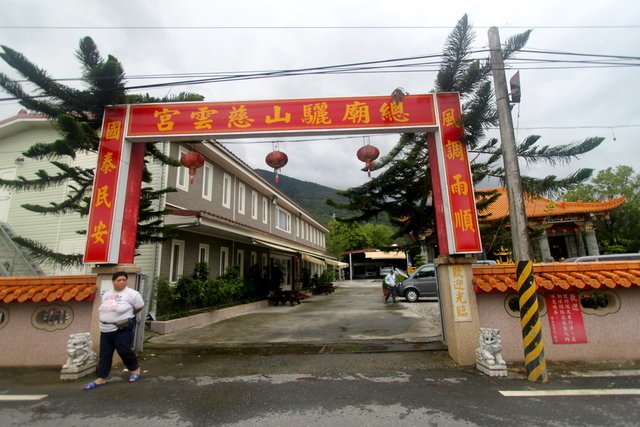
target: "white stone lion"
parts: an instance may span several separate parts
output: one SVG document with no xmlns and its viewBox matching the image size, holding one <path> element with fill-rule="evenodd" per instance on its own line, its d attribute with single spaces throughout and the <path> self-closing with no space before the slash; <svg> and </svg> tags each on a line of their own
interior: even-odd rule
<svg viewBox="0 0 640 427">
<path fill-rule="evenodd" d="M 92 349 L 92 342 L 90 333 L 82 333 L 70 334 L 70 338 L 67 345 L 68 358 L 66 363 L 63 365 L 63 369 L 67 370 L 74 369 L 79 369 L 96 361 L 96 354 Z"/>
<path fill-rule="evenodd" d="M 500 332 L 498 329 L 486 328 L 480 328 L 479 346 L 476 350 L 476 360 L 483 361 L 488 365 L 504 365 L 505 362 L 501 355 L 502 347 Z"/>
</svg>

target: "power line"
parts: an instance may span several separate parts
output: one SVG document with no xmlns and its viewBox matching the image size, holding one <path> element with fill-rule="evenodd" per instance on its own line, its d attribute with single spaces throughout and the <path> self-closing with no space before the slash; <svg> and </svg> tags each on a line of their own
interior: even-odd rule
<svg viewBox="0 0 640 427">
<path fill-rule="evenodd" d="M 455 28 L 451 26 L 394 25 L 386 25 L 378 26 L 374 25 L 350 26 L 174 26 L 158 26 L 154 25 L 142 26 L 133 25 L 129 26 L 101 26 L 79 25 L 62 25 L 58 26 L 42 25 L 2 25 L 0 29 L 25 30 L 372 30 L 383 30 L 387 29 L 396 30 L 444 29 L 449 30 Z M 543 25 L 523 26 L 505 25 L 507 26 L 497 26 L 501 29 L 610 29 L 616 30 L 621 29 L 640 29 L 640 25 L 586 25 L 552 26 Z M 490 28 L 493 26 L 484 26 L 474 25 L 473 28 L 484 29 Z"/>
<path fill-rule="evenodd" d="M 424 61 L 430 59 L 442 58 L 443 54 L 429 54 L 416 56 L 324 66 L 293 69 L 260 71 L 254 72 L 238 72 L 226 74 L 222 72 L 208 73 L 163 74 L 135 76 L 127 76 L 126 80 L 132 80 L 152 78 L 165 78 L 187 76 L 201 77 L 200 78 L 131 86 L 125 88 L 132 91 L 164 87 L 170 87 L 247 80 L 309 75 L 347 74 L 398 73 L 437 72 L 442 64 L 441 60 L 431 61 Z M 640 66 L 640 63 L 619 62 L 590 60 L 534 59 L 528 58 L 520 59 L 514 58 L 513 62 L 519 61 L 530 64 L 553 63 L 560 64 L 564 63 L 581 65 L 548 67 L 536 66 L 528 67 L 520 66 L 514 67 L 510 65 L 509 69 L 558 69 L 591 68 L 631 67 Z M 563 55 L 624 60 L 635 60 L 640 58 L 617 55 L 605 55 L 589 53 L 562 52 L 543 50 L 524 50 L 527 52 L 545 55 Z M 82 81 L 81 77 L 74 79 L 54 79 L 54 81 Z M 487 58 L 471 58 L 466 61 L 485 61 Z M 0 98 L 0 102 L 13 101 L 17 98 Z M 487 52 L 486 48 L 470 52 L 474 54 Z M 31 98 L 47 98 L 43 94 Z M 428 66 L 433 68 L 415 68 Z"/>
</svg>

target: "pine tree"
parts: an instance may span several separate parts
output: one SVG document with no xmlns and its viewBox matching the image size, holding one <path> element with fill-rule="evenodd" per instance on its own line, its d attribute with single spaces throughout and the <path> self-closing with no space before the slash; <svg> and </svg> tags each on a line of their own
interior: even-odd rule
<svg viewBox="0 0 640 427">
<path fill-rule="evenodd" d="M 41 170 L 32 178 L 20 176 L 13 180 L 0 180 L 0 185 L 17 191 L 40 190 L 48 187 L 68 183 L 68 198 L 60 203 L 51 202 L 44 205 L 22 205 L 24 209 L 46 215 L 62 215 L 75 212 L 83 216 L 88 215 L 95 168 L 86 168 L 70 165 L 79 153 L 97 153 L 99 142 L 99 134 L 104 110 L 107 105 L 144 102 L 166 102 L 203 100 L 201 95 L 183 93 L 171 98 L 157 99 L 147 95 L 128 96 L 126 92 L 124 71 L 120 62 L 110 55 L 104 60 L 90 36 L 81 39 L 75 55 L 83 69 L 82 80 L 87 88 L 80 90 L 59 83 L 20 53 L 6 46 L 1 46 L 0 57 L 28 81 L 39 89 L 34 96 L 24 90 L 21 84 L 0 73 L 0 87 L 19 100 L 20 104 L 31 111 L 46 114 L 62 137 L 52 143 L 37 143 L 22 154 L 26 157 L 38 160 L 47 160 L 58 169 L 54 175 Z M 139 214 L 137 245 L 161 241 L 170 235 L 171 228 L 163 226 L 162 219 L 166 212 L 152 208 L 164 193 L 175 191 L 172 187 L 156 191 L 147 185 L 151 182 L 151 175 L 146 165 L 150 160 L 173 166 L 179 166 L 178 162 L 165 156 L 152 144 L 148 142 Z M 82 264 L 82 254 L 60 254 L 36 241 L 22 237 L 15 237 L 15 241 L 26 248 L 37 262 L 46 262 L 63 267 Z M 86 234 L 86 230 L 78 230 L 78 234 Z"/>
<path fill-rule="evenodd" d="M 365 222 L 386 215 L 397 230 L 396 236 L 409 235 L 415 240 L 424 240 L 428 244 L 435 244 L 435 217 L 432 201 L 431 173 L 425 133 L 402 134 L 399 140 L 389 153 L 373 164 L 373 170 L 381 170 L 380 174 L 361 186 L 337 192 L 348 199 L 348 203 L 340 204 L 332 200 L 326 200 L 329 205 L 350 210 L 354 215 L 340 220 L 348 222 Z M 474 53 L 471 48 L 475 34 L 465 14 L 445 41 L 442 65 L 435 82 L 434 92 L 460 92 L 464 138 L 469 153 L 474 184 L 491 177 L 505 184 L 499 141 L 494 138 L 486 139 L 487 128 L 498 126 L 497 114 L 491 78 L 491 65 L 489 57 L 483 60 L 471 58 Z M 518 157 L 531 164 L 545 162 L 551 165 L 565 164 L 600 145 L 604 138 L 590 138 L 578 143 L 572 143 L 553 147 L 537 145 L 541 136 L 535 135 L 526 138 L 517 145 Z M 522 176 L 526 194 L 551 196 L 589 178 L 593 171 L 589 169 L 581 169 L 568 177 L 560 179 L 552 175 L 542 179 Z M 525 46 L 531 32 L 529 30 L 508 39 L 503 48 L 503 57 L 506 61 Z M 479 212 L 496 199 L 487 196 L 477 207 Z M 486 233 L 486 238 L 492 238 L 492 234 Z"/>
</svg>

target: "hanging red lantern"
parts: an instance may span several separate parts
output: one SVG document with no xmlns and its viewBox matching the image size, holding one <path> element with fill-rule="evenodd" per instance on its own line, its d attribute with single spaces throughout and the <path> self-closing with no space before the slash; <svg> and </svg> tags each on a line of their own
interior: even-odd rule
<svg viewBox="0 0 640 427">
<path fill-rule="evenodd" d="M 274 150 L 266 156 L 265 161 L 270 167 L 274 169 L 275 177 L 275 182 L 277 185 L 280 181 L 279 170 L 287 164 L 288 160 L 287 155 L 283 152 L 276 150 Z"/>
<path fill-rule="evenodd" d="M 362 147 L 357 151 L 357 156 L 359 160 L 365 162 L 367 171 L 368 173 L 368 177 L 371 177 L 371 166 L 372 162 L 378 158 L 379 154 L 379 150 L 374 146 L 370 145 L 366 145 Z"/>
<path fill-rule="evenodd" d="M 194 180 L 194 176 L 196 173 L 197 169 L 203 166 L 205 161 L 203 156 L 199 153 L 195 151 L 191 151 L 184 155 L 180 159 L 180 163 L 185 167 L 189 169 L 190 180 L 190 184 L 193 184 Z"/>
</svg>

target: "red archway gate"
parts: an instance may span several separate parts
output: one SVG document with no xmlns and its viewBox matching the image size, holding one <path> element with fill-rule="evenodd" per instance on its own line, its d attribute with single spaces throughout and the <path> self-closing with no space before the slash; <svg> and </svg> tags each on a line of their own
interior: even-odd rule
<svg viewBox="0 0 640 427">
<path fill-rule="evenodd" d="M 145 147 L 140 142 L 175 140 L 190 141 L 199 139 L 334 134 L 427 132 L 432 172 L 439 248 L 442 254 L 464 254 L 482 252 L 472 182 L 466 147 L 462 141 L 463 133 L 459 95 L 455 93 L 408 95 L 398 102 L 387 96 L 235 102 L 199 102 L 125 105 L 108 107 L 105 111 L 90 210 L 84 262 L 98 264 L 133 264 Z"/>
</svg>

